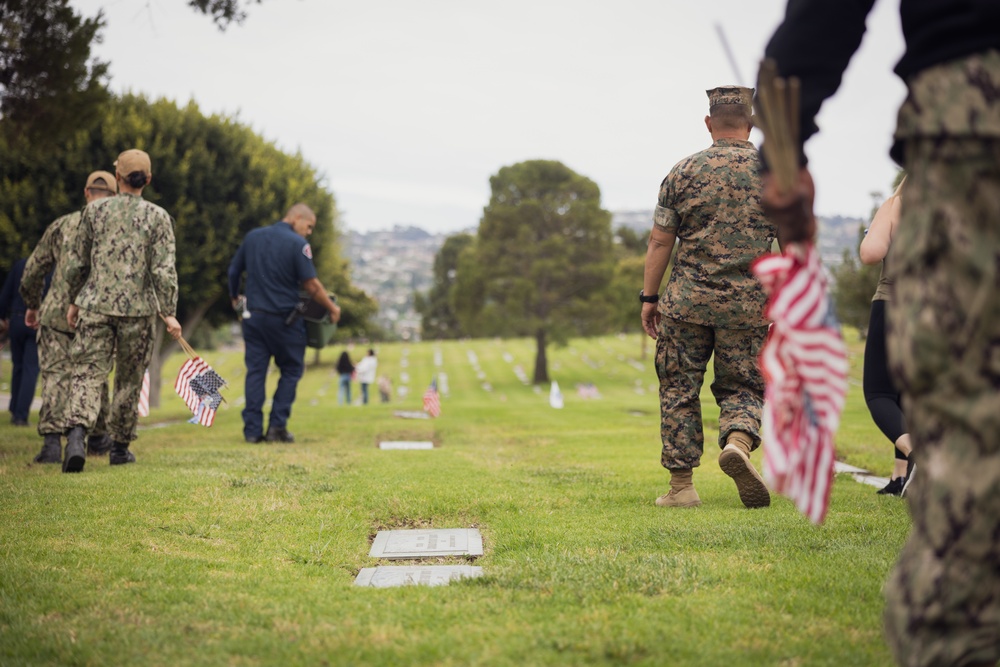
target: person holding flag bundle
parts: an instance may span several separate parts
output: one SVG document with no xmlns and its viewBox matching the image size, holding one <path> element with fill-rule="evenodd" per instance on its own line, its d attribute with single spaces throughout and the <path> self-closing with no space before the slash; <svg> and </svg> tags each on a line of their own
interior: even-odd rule
<svg viewBox="0 0 1000 667">
<path fill-rule="evenodd" d="M 57 219 L 49 225 L 27 261 L 20 290 L 27 306 L 25 321 L 28 326 L 37 329 L 42 388 L 42 403 L 39 415 L 38 432 L 43 438 L 42 450 L 33 460 L 38 463 L 60 463 L 63 459 L 61 437 L 70 427 L 67 411 L 71 402 L 72 356 L 73 331 L 65 318 L 70 304 L 64 268 L 70 241 L 74 236 L 82 216 L 79 210 Z M 101 405 L 95 425 L 88 435 L 87 453 L 101 455 L 111 450 L 111 440 L 106 434 L 106 422 L 109 410 L 107 379 L 100 385 Z M 88 176 L 84 190 L 85 204 L 118 194 L 115 176 L 105 171 L 95 171 Z M 45 275 L 53 273 L 50 290 L 43 296 Z"/>
<path fill-rule="evenodd" d="M 906 170 L 907 183 L 900 224 L 888 255 L 895 283 L 887 311 L 887 350 L 891 375 L 903 395 L 916 470 L 906 495 L 914 525 L 885 589 L 885 631 L 897 663 L 909 666 L 994 666 L 1000 658 L 1000 450 L 1000 134 L 1000 3 L 993 1 L 900 0 L 899 11 L 907 50 L 894 70 L 906 83 L 909 94 L 899 110 L 891 157 Z M 860 45 L 874 0 L 845 3 L 826 0 L 793 0 L 764 52 L 782 78 L 800 80 L 801 102 L 791 120 L 802 132 L 793 149 L 796 158 L 792 187 L 783 189 L 771 175 L 763 179 L 762 204 L 785 238 L 794 241 L 815 238 L 814 184 L 804 158 L 803 143 L 819 130 L 814 120 L 823 102 L 835 93 L 851 57 Z"/>
<path fill-rule="evenodd" d="M 93 429 L 101 407 L 101 387 L 114 367 L 115 385 L 107 427 L 113 441 L 109 464 L 120 465 L 136 461 L 128 446 L 137 436 L 138 405 L 143 375 L 150 362 L 157 314 L 165 321 L 168 333 L 177 340 L 183 331 L 175 316 L 178 295 L 173 220 L 166 211 L 142 198 L 142 190 L 151 181 L 151 162 L 147 153 L 133 148 L 120 154 L 115 164 L 119 196 L 95 201 L 85 208 L 78 227 L 68 244 L 65 275 L 70 303 L 66 320 L 75 333 L 72 351 L 74 369 L 63 472 L 80 472 L 85 465 L 85 434 Z"/>
</svg>

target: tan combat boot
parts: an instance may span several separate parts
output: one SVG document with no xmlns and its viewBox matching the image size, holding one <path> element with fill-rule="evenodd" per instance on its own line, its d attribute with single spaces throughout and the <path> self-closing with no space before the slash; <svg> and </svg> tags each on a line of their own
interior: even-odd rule
<svg viewBox="0 0 1000 667">
<path fill-rule="evenodd" d="M 752 443 L 751 437 L 747 433 L 740 431 L 734 431 L 729 434 L 726 445 L 719 457 L 719 464 L 722 471 L 734 480 L 742 502 L 748 508 L 757 508 L 770 506 L 770 496 L 763 479 L 754 468 L 750 461 L 750 454 Z"/>
<path fill-rule="evenodd" d="M 671 469 L 670 491 L 666 494 L 659 497 L 655 502 L 658 507 L 696 507 L 701 505 L 700 499 L 694 487 L 692 479 L 694 472 L 690 469 Z"/>
</svg>

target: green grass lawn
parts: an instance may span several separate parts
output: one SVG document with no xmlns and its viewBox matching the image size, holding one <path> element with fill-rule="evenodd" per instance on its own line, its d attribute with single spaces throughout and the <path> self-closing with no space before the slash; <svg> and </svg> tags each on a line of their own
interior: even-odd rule
<svg viewBox="0 0 1000 667">
<path fill-rule="evenodd" d="M 387 405 L 337 407 L 334 362 L 342 347 L 327 348 L 301 381 L 290 428 L 298 440 L 292 445 L 250 445 L 243 443 L 238 399 L 243 395 L 242 353 L 222 352 L 205 355 L 233 385 L 224 392 L 230 402 L 210 429 L 184 423 L 187 411 L 171 388 L 181 357 L 165 364 L 163 406 L 154 410 L 133 446 L 138 464 L 111 468 L 106 457 L 90 459 L 81 475 L 63 475 L 57 466 L 28 465 L 41 443 L 34 431 L 0 422 L 0 662 L 5 665 L 589 665 L 887 665 L 891 661 L 881 633 L 882 586 L 910 526 L 904 503 L 838 476 L 826 525 L 814 527 L 786 499 L 774 497 L 770 509 L 747 511 L 716 463 L 717 409 L 704 391 L 707 452 L 694 476 L 703 507 L 687 510 L 657 509 L 652 501 L 667 490 L 668 474 L 659 466 L 658 406 L 651 345 L 643 359 L 638 335 L 580 340 L 550 351 L 550 374 L 561 384 L 566 408 L 550 409 L 547 388 L 540 393 L 516 379 L 515 365 L 532 374 L 533 341 L 521 340 L 379 345 L 380 368 L 399 389 L 407 372 L 409 393 Z M 352 584 L 358 569 L 385 563 L 367 557 L 371 540 L 378 529 L 414 527 L 478 527 L 484 536 L 483 577 L 442 587 L 360 588 Z M 860 344 L 852 343 L 852 385 L 837 443 L 839 458 L 887 475 L 893 452 L 869 419 L 860 390 Z M 438 350 L 450 385 L 439 420 L 401 420 L 394 410 L 419 410 Z M 378 439 L 432 439 L 440 446 L 432 451 L 379 451 Z M 595 382 L 600 400 L 578 398 L 575 386 Z M 485 380 L 474 371 L 468 353 L 475 353 Z"/>
</svg>

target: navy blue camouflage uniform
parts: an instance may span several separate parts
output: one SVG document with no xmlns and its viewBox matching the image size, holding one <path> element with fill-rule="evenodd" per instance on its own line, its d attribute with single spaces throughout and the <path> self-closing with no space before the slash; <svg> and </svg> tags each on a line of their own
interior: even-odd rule
<svg viewBox="0 0 1000 667">
<path fill-rule="evenodd" d="M 297 384 L 304 371 L 304 357 L 307 339 L 305 322 L 299 317 L 293 324 L 286 324 L 286 320 L 299 302 L 302 283 L 317 276 L 309 243 L 286 222 L 279 221 L 270 226 L 250 231 L 229 266 L 229 291 L 232 299 L 237 299 L 242 275 L 246 274 L 245 297 L 250 317 L 243 319 L 242 326 L 245 348 L 245 363 L 247 371 L 245 383 L 244 436 L 248 441 L 258 441 L 263 433 L 263 411 L 267 369 L 272 357 L 281 374 L 273 398 L 268 427 L 268 432 L 285 430 L 296 395 Z"/>
</svg>

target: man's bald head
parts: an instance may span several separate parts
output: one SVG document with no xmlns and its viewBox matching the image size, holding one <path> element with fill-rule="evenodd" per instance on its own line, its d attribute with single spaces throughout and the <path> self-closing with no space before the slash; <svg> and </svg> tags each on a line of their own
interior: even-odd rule
<svg viewBox="0 0 1000 667">
<path fill-rule="evenodd" d="M 295 203 L 285 214 L 283 221 L 291 225 L 294 231 L 305 238 L 311 235 L 316 223 L 316 216 L 312 209 L 307 205 L 303 203 Z"/>
</svg>

